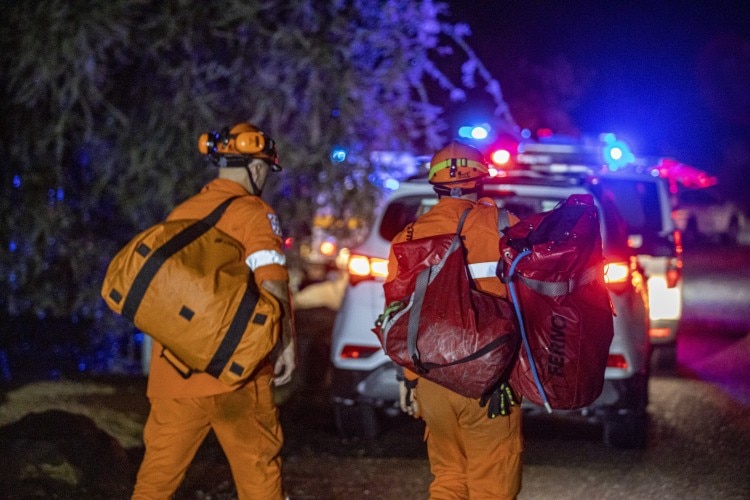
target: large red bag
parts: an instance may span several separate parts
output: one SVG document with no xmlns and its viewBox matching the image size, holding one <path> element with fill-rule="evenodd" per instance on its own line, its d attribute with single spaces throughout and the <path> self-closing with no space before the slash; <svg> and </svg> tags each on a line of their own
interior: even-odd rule
<svg viewBox="0 0 750 500">
<path fill-rule="evenodd" d="M 501 240 L 503 271 L 511 289 L 511 299 L 520 309 L 524 341 L 510 379 L 512 388 L 534 403 L 556 409 L 578 409 L 590 404 L 601 394 L 609 349 L 613 336 L 613 312 L 609 295 L 604 283 L 602 245 L 598 214 L 592 195 L 573 195 L 553 210 L 527 217 L 507 230 Z"/>
<path fill-rule="evenodd" d="M 386 354 L 397 364 L 466 397 L 479 398 L 494 389 L 498 381 L 507 376 L 520 343 L 516 318 L 509 301 L 480 292 L 471 287 L 460 235 L 462 223 L 468 213 L 468 209 L 462 217 L 456 233 L 417 239 L 394 244 L 393 250 L 398 261 L 399 272 L 395 279 L 384 284 L 387 308 L 374 329 Z"/>
</svg>

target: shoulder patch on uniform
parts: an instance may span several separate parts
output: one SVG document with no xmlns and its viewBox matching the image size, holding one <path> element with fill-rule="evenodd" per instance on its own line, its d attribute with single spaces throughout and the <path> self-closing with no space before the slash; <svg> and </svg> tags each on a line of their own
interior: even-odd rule
<svg viewBox="0 0 750 500">
<path fill-rule="evenodd" d="M 268 213 L 267 216 L 271 225 L 273 233 L 280 237 L 282 236 L 281 226 L 278 217 L 275 213 Z"/>
</svg>

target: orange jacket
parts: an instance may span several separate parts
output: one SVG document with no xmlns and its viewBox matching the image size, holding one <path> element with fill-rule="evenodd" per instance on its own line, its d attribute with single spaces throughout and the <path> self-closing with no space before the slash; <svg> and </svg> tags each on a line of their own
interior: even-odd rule
<svg viewBox="0 0 750 500">
<path fill-rule="evenodd" d="M 462 236 L 471 275 L 478 290 L 497 296 L 507 297 L 507 287 L 496 276 L 496 270 L 500 255 L 497 208 L 492 199 L 484 197 L 475 203 L 464 199 L 444 197 L 434 207 L 424 214 L 394 237 L 392 244 L 412 239 L 422 238 L 442 234 L 455 233 L 461 215 L 468 208 L 473 208 L 465 220 L 462 230 Z M 391 247 L 388 266 L 388 281 L 395 279 L 399 268 Z M 517 217 L 509 214 L 509 220 L 511 225 L 518 221 Z"/>
<path fill-rule="evenodd" d="M 244 196 L 231 203 L 215 227 L 234 237 L 245 246 L 248 264 L 254 272 L 255 280 L 259 288 L 264 280 L 277 280 L 288 281 L 288 272 L 284 265 L 281 234 L 278 218 L 272 208 L 260 198 L 256 196 L 249 196 L 247 191 L 238 183 L 225 179 L 215 179 L 209 183 L 197 194 L 176 207 L 166 219 L 171 220 L 203 218 L 226 199 L 233 196 Z M 154 340 L 152 347 L 150 370 L 147 391 L 148 397 L 159 397 L 176 398 L 209 396 L 234 390 L 210 375 L 203 373 L 193 373 L 188 379 L 183 379 L 173 367 L 161 356 L 162 346 Z"/>
</svg>

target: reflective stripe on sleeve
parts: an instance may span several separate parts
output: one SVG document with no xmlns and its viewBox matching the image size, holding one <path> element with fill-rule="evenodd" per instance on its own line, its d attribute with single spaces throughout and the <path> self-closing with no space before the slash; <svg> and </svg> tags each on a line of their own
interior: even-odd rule
<svg viewBox="0 0 750 500">
<path fill-rule="evenodd" d="M 258 268 L 266 265 L 275 264 L 283 266 L 287 263 L 284 255 L 274 250 L 261 250 L 253 253 L 248 256 L 245 261 L 249 268 L 254 271 Z"/>
<path fill-rule="evenodd" d="M 468 265 L 469 271 L 472 279 L 475 279 L 491 277 L 496 277 L 497 266 L 498 262 L 494 262 L 490 261 L 490 262 L 473 263 Z"/>
</svg>

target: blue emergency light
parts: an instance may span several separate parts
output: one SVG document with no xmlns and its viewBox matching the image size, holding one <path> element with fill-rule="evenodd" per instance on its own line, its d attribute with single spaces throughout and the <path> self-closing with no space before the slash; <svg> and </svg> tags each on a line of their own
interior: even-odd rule
<svg viewBox="0 0 750 500">
<path fill-rule="evenodd" d="M 612 172 L 625 167 L 635 161 L 635 157 L 630 148 L 624 141 L 617 139 L 615 135 L 611 133 L 607 133 L 600 136 L 603 145 L 602 152 L 604 162 Z"/>
<path fill-rule="evenodd" d="M 483 140 L 488 138 L 490 129 L 489 125 L 483 124 L 482 125 L 468 126 L 461 126 L 458 131 L 459 137 L 467 139 L 478 140 Z"/>
<path fill-rule="evenodd" d="M 332 150 L 330 157 L 332 161 L 339 163 L 344 162 L 347 156 L 347 152 L 345 148 L 338 146 Z"/>
</svg>

